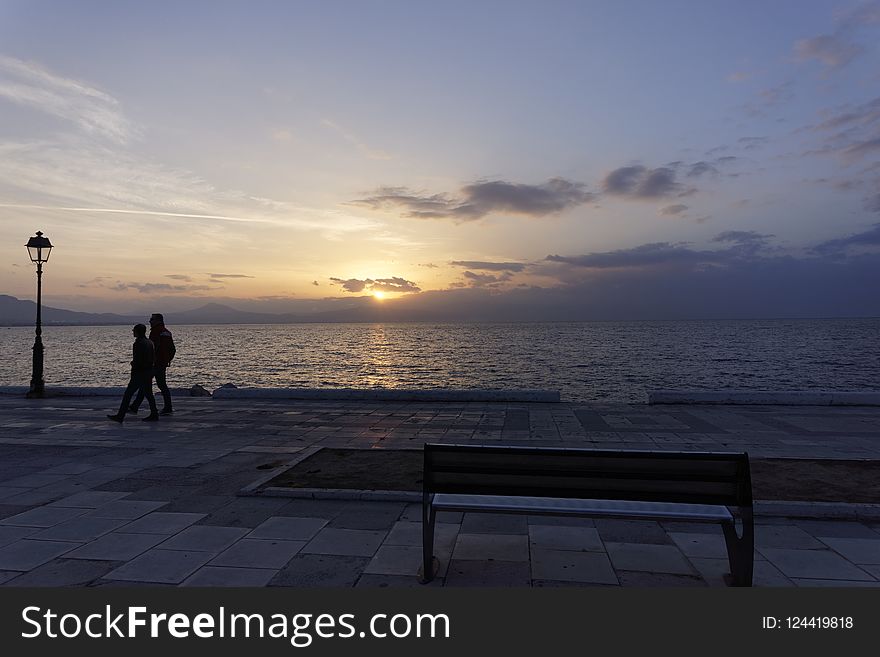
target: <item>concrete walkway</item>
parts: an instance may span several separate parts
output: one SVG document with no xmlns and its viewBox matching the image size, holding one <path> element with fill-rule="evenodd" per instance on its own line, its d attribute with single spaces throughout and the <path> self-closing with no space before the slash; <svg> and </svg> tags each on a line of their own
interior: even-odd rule
<svg viewBox="0 0 880 657">
<path fill-rule="evenodd" d="M 420 506 L 409 503 L 243 497 L 236 493 L 265 474 L 264 468 L 292 458 L 305 447 L 419 448 L 423 442 L 483 442 L 635 449 L 744 449 L 754 456 L 880 459 L 880 407 L 683 406 L 468 403 L 284 401 L 177 399 L 175 415 L 149 424 L 130 416 L 123 426 L 104 419 L 116 400 L 93 398 L 26 399 L 0 395 L 0 582 L 8 586 L 394 586 L 416 586 L 421 553 Z M 431 586 L 722 586 L 727 563 L 720 526 L 685 523 L 571 519 L 481 514 L 440 514 L 435 547 L 442 574 Z M 828 519 L 823 505 L 810 505 L 814 517 L 758 517 L 755 583 L 762 586 L 880 586 L 880 518 Z"/>
</svg>

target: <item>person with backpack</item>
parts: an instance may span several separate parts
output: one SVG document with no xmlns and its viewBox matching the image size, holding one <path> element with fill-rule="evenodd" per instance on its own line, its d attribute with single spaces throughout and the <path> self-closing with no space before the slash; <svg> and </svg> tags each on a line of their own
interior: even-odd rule
<svg viewBox="0 0 880 657">
<path fill-rule="evenodd" d="M 159 415 L 171 415 L 173 411 L 172 400 L 166 378 L 166 370 L 177 353 L 172 334 L 164 324 L 164 316 L 160 313 L 153 313 L 149 321 L 151 327 L 149 337 L 155 348 L 154 378 L 163 398 L 164 405 Z M 130 412 L 137 413 L 140 405 L 144 398 L 143 392 L 139 390 L 135 399 L 129 408 Z"/>
</svg>

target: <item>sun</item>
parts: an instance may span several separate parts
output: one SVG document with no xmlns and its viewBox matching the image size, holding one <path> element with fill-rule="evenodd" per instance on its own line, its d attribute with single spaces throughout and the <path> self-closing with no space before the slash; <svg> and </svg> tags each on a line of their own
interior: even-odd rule
<svg viewBox="0 0 880 657">
<path fill-rule="evenodd" d="M 377 291 L 373 291 L 373 295 L 376 300 L 382 300 L 386 298 L 386 296 L 384 292 L 376 290 Z"/>
</svg>

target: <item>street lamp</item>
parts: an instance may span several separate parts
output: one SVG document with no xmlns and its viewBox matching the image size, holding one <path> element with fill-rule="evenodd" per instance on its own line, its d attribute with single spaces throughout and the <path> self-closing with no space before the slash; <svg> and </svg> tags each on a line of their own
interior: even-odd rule
<svg viewBox="0 0 880 657">
<path fill-rule="evenodd" d="M 33 370 L 28 397 L 42 397 L 45 389 L 45 383 L 43 379 L 43 359 L 44 349 L 41 338 L 41 286 L 42 264 L 48 261 L 52 246 L 48 238 L 43 237 L 43 232 L 37 231 L 35 236 L 30 238 L 26 245 L 31 261 L 37 265 L 37 307 L 35 339 L 33 350 Z"/>
</svg>

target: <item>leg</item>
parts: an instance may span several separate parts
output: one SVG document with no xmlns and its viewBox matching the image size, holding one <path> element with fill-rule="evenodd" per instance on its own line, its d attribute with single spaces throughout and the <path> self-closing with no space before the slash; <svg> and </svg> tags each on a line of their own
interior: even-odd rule
<svg viewBox="0 0 880 657">
<path fill-rule="evenodd" d="M 158 388 L 162 394 L 163 400 L 163 412 L 170 413 L 173 411 L 172 402 L 170 391 L 167 385 L 166 376 L 166 367 L 155 367 L 155 380 Z"/>
<path fill-rule="evenodd" d="M 433 580 L 434 576 L 433 551 L 434 529 L 436 514 L 432 504 L 427 499 L 423 501 L 423 564 L 422 583 L 427 583 Z"/>
<path fill-rule="evenodd" d="M 753 586 L 754 540 L 754 534 L 753 517 L 751 509 L 742 509 L 742 537 L 738 536 L 733 521 L 723 523 L 722 527 L 727 547 L 729 564 L 731 571 L 731 585 L 736 586 Z"/>
<path fill-rule="evenodd" d="M 140 406 L 144 398 L 143 390 L 138 386 L 137 393 L 134 397 L 134 401 L 131 403 L 130 410 L 131 412 L 136 413 Z"/>
<path fill-rule="evenodd" d="M 148 371 L 139 375 L 139 384 L 141 392 L 148 402 L 150 410 L 150 416 L 156 416 L 158 412 L 155 398 L 152 391 L 152 371 Z"/>
<path fill-rule="evenodd" d="M 129 407 L 129 403 L 134 392 L 139 389 L 140 384 L 135 373 L 133 371 L 129 382 L 124 393 L 119 411 L 117 416 L 122 417 L 125 415 Z"/>
</svg>

